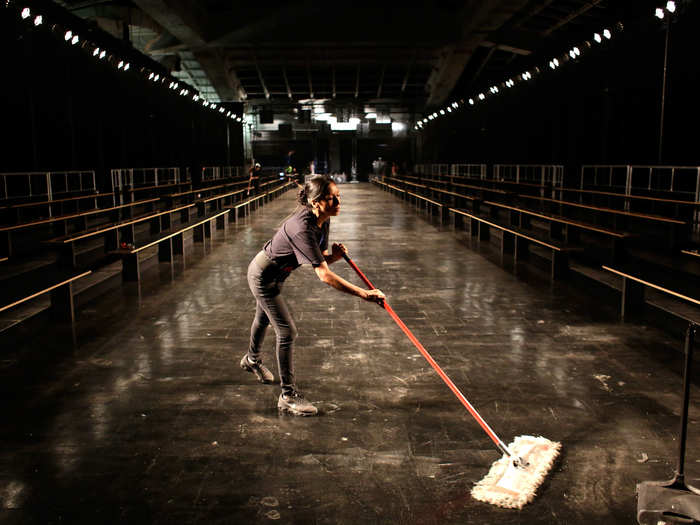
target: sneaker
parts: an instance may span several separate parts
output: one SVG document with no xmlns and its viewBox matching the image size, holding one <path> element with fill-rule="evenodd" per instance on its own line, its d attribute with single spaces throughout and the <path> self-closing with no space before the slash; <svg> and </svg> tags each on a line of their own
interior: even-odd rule
<svg viewBox="0 0 700 525">
<path fill-rule="evenodd" d="M 312 416 L 317 414 L 318 410 L 315 406 L 305 399 L 302 393 L 297 391 L 294 391 L 288 394 L 283 393 L 279 395 L 278 408 L 281 411 L 300 416 Z"/>
<path fill-rule="evenodd" d="M 255 374 L 259 382 L 266 384 L 274 382 L 274 376 L 270 370 L 262 364 L 262 361 L 257 361 L 253 362 L 248 358 L 248 354 L 245 354 L 241 360 L 240 367 L 244 370 Z"/>
</svg>

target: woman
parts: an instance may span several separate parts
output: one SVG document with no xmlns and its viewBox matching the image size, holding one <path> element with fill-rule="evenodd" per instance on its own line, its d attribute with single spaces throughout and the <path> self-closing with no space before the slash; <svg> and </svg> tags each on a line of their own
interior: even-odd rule
<svg viewBox="0 0 700 525">
<path fill-rule="evenodd" d="M 268 324 L 272 324 L 277 336 L 276 349 L 282 391 L 278 400 L 278 409 L 297 415 L 306 416 L 318 414 L 317 408 L 305 399 L 295 386 L 293 364 L 293 344 L 297 334 L 295 323 L 281 294 L 282 284 L 292 271 L 304 264 L 312 265 L 319 279 L 325 283 L 343 292 L 357 296 L 365 300 L 381 304 L 385 297 L 379 289 L 366 290 L 356 286 L 338 276 L 329 269 L 329 265 L 341 259 L 348 250 L 341 244 L 333 244 L 331 253 L 328 252 L 328 244 L 330 217 L 339 215 L 340 209 L 340 193 L 338 187 L 327 177 L 320 175 L 309 179 L 299 191 L 298 198 L 299 207 L 282 225 L 250 263 L 247 276 L 250 288 L 257 302 L 255 317 L 252 324 L 249 350 L 243 357 L 240 364 L 241 368 L 254 374 L 261 383 L 272 383 L 275 376 L 261 363 L 260 350 Z"/>
</svg>

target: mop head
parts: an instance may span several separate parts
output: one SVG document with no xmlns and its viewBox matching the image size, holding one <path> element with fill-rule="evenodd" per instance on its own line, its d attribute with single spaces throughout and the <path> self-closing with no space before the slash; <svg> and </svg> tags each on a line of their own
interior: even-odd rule
<svg viewBox="0 0 700 525">
<path fill-rule="evenodd" d="M 542 437 L 528 436 L 518 436 L 508 447 L 513 456 L 521 458 L 528 466 L 515 466 L 512 458 L 505 455 L 493 464 L 488 474 L 472 488 L 471 494 L 475 499 L 503 507 L 521 509 L 526 504 L 533 500 L 537 489 L 544 480 L 559 454 L 561 444 Z"/>
</svg>

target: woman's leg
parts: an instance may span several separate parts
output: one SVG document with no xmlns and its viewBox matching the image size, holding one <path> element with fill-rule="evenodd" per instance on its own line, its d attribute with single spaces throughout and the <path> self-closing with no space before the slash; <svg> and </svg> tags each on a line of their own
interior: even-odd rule
<svg viewBox="0 0 700 525">
<path fill-rule="evenodd" d="M 279 293 L 272 297 L 263 297 L 258 300 L 258 305 L 261 306 L 267 318 L 274 329 L 277 337 L 276 342 L 277 358 L 280 376 L 280 381 L 283 392 L 287 393 L 294 390 L 293 345 L 298 333 L 295 322 L 283 297 Z"/>
<path fill-rule="evenodd" d="M 268 317 L 261 305 L 260 300 L 256 298 L 257 300 L 255 316 L 251 326 L 250 337 L 250 342 L 248 352 L 248 356 L 251 361 L 256 362 L 260 360 L 260 349 L 263 343 L 267 327 L 269 326 L 270 322 Z"/>
</svg>

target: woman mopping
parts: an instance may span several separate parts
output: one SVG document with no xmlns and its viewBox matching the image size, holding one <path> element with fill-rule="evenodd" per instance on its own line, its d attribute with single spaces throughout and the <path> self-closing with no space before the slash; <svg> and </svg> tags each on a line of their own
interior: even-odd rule
<svg viewBox="0 0 700 525">
<path fill-rule="evenodd" d="M 274 375 L 261 363 L 260 350 L 267 327 L 271 323 L 276 333 L 276 350 L 282 390 L 278 402 L 278 408 L 283 411 L 302 416 L 317 415 L 318 409 L 305 399 L 295 386 L 293 365 L 293 344 L 297 334 L 296 326 L 281 292 L 283 282 L 293 270 L 304 264 L 312 265 L 319 279 L 325 283 L 343 292 L 357 296 L 365 300 L 381 304 L 385 297 L 379 289 L 367 290 L 356 286 L 340 277 L 330 270 L 329 265 L 342 258 L 347 249 L 341 244 L 333 244 L 331 253 L 328 252 L 330 217 L 339 215 L 340 209 L 340 192 L 335 183 L 324 175 L 312 177 L 299 191 L 298 198 L 299 207 L 282 225 L 272 238 L 253 259 L 249 265 L 247 275 L 249 286 L 256 300 L 256 312 L 251 328 L 250 346 L 240 363 L 242 369 L 254 373 L 260 382 L 269 383 L 274 382 Z"/>
</svg>

